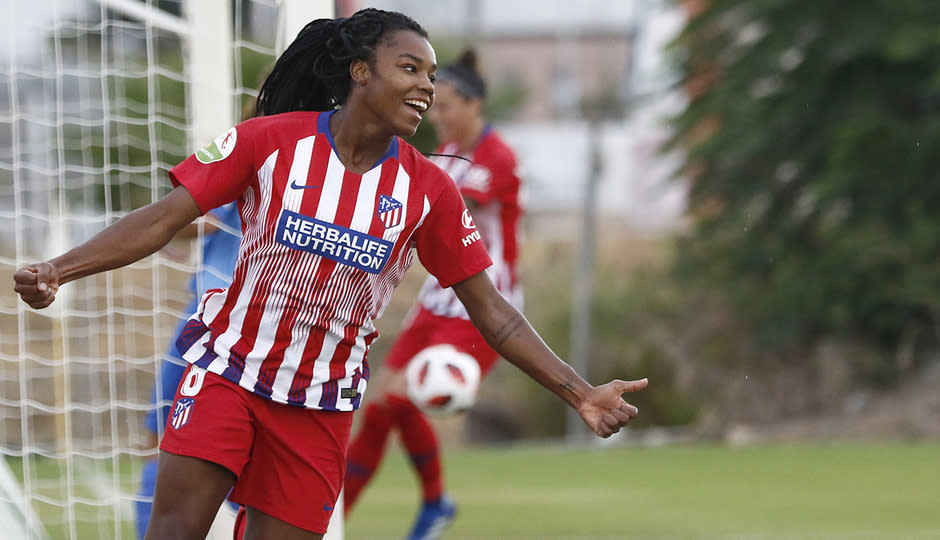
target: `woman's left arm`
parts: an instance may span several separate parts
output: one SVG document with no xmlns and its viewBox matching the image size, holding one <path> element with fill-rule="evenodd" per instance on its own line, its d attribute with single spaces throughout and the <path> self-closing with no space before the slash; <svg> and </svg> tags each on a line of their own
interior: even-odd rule
<svg viewBox="0 0 940 540">
<path fill-rule="evenodd" d="M 467 310 L 471 320 L 487 342 L 504 358 L 515 365 L 533 379 L 559 396 L 575 409 L 595 434 L 605 438 L 616 432 L 636 416 L 638 409 L 621 399 L 622 393 L 640 390 L 648 384 L 646 379 L 631 381 L 613 380 L 604 385 L 593 387 L 556 355 L 544 342 L 522 314 L 499 293 L 485 272 L 481 272 L 451 287 Z"/>
</svg>

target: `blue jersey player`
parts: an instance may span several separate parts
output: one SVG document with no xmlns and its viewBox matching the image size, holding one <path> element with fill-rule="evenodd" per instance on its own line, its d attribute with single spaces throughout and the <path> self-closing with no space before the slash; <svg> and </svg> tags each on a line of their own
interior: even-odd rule
<svg viewBox="0 0 940 540">
<path fill-rule="evenodd" d="M 198 301 L 207 290 L 224 288 L 230 285 L 241 238 L 241 223 L 236 204 L 230 203 L 211 211 L 201 225 L 194 223 L 178 233 L 177 238 L 196 238 L 200 227 L 204 234 L 202 244 L 202 262 L 190 280 L 189 288 L 193 296 L 184 313 L 188 316 L 196 312 Z M 150 401 L 154 406 L 148 413 L 145 420 L 145 428 L 153 434 L 149 446 L 154 448 L 166 424 L 172 400 L 187 364 L 180 356 L 175 342 L 186 321 L 184 317 L 178 323 L 156 379 Z M 136 504 L 136 526 L 139 537 L 143 538 L 151 513 L 157 470 L 157 462 L 155 458 L 146 462 L 142 470 L 139 496 L 143 499 Z"/>
</svg>

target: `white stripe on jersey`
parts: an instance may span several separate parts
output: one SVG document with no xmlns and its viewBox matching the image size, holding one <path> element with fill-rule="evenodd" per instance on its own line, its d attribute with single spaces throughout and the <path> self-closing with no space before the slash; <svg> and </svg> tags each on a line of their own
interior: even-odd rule
<svg viewBox="0 0 940 540">
<path fill-rule="evenodd" d="M 433 156 L 432 159 L 454 179 L 459 188 L 462 184 L 461 180 L 466 172 L 472 167 L 472 156 L 469 154 L 462 154 L 461 157 L 447 157 Z M 443 148 L 442 153 L 457 155 L 456 143 Z"/>
</svg>

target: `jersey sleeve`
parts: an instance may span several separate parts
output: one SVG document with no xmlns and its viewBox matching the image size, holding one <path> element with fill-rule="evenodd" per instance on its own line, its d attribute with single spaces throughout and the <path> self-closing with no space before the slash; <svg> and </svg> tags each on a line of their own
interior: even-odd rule
<svg viewBox="0 0 940 540">
<path fill-rule="evenodd" d="M 449 287 L 488 268 L 492 263 L 461 196 L 452 180 L 443 177 L 439 184 L 444 187 L 440 195 L 432 204 L 429 213 L 415 235 L 415 245 L 419 258 L 424 266 L 438 281 L 443 288 Z"/>
<path fill-rule="evenodd" d="M 230 129 L 218 137 L 207 147 L 200 149 L 169 171 L 169 176 L 174 187 L 182 185 L 190 192 L 203 214 L 217 207 L 235 200 L 247 189 L 254 175 L 252 139 L 254 132 L 243 123 Z"/>
</svg>

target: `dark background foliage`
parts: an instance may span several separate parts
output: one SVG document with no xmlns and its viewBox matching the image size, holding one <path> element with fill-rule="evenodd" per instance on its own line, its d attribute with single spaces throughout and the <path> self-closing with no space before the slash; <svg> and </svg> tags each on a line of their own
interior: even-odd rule
<svg viewBox="0 0 940 540">
<path fill-rule="evenodd" d="M 940 4 L 927 0 L 867 0 L 848 4 L 802 0 L 713 0 L 691 21 L 674 44 L 684 85 L 691 96 L 688 108 L 676 118 L 673 145 L 687 152 L 685 169 L 690 181 L 690 209 L 695 225 L 679 242 L 676 269 L 682 282 L 719 292 L 753 325 L 755 344 L 781 350 L 828 336 L 846 336 L 890 353 L 874 375 L 888 378 L 897 369 L 896 352 L 905 347 L 920 351 L 936 346 L 940 300 L 940 186 L 936 180 L 940 159 Z"/>
</svg>

